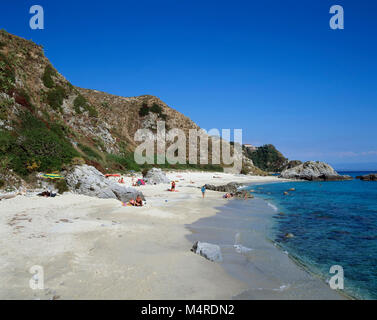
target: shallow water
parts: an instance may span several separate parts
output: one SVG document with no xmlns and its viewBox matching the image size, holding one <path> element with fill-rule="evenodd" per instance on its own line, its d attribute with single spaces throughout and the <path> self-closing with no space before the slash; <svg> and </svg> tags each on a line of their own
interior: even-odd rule
<svg viewBox="0 0 377 320">
<path fill-rule="evenodd" d="M 344 270 L 344 291 L 359 299 L 377 299 L 377 182 L 354 180 L 352 181 L 326 182 L 300 182 L 276 183 L 249 187 L 256 191 L 256 195 L 263 198 L 278 209 L 273 218 L 274 222 L 268 232 L 269 237 L 278 243 L 285 250 L 304 264 L 312 271 L 323 276 L 326 280 L 330 277 L 329 270 L 332 265 L 341 265 Z M 288 239 L 284 238 L 285 233 L 292 233 L 295 237 Z M 291 188 L 296 188 L 288 196 L 283 193 Z M 367 173 L 359 172 L 345 173 L 355 176 Z"/>
<path fill-rule="evenodd" d="M 230 200 L 226 206 L 220 208 L 220 212 L 214 216 L 201 219 L 187 227 L 193 232 L 188 237 L 191 242 L 202 241 L 217 244 L 221 247 L 223 261 L 219 262 L 226 271 L 243 282 L 248 286 L 248 290 L 233 298 L 240 299 L 336 299 L 343 298 L 335 291 L 330 289 L 328 285 L 319 279 L 305 271 L 292 261 L 284 251 L 276 248 L 272 242 L 266 239 L 267 233 L 271 230 L 273 223 L 272 217 L 276 214 L 276 210 L 267 202 L 261 199 L 248 200 Z"/>
</svg>

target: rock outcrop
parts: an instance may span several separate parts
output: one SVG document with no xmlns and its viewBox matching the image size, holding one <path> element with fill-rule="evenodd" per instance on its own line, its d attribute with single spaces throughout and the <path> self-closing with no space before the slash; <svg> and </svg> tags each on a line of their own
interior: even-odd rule
<svg viewBox="0 0 377 320">
<path fill-rule="evenodd" d="M 214 185 L 206 184 L 205 187 L 208 190 L 216 191 L 221 192 L 232 193 L 236 193 L 241 185 L 241 184 L 234 182 L 232 182 L 225 185 L 216 186 Z"/>
<path fill-rule="evenodd" d="M 295 179 L 313 181 L 330 181 L 347 180 L 351 180 L 353 177 L 339 175 L 331 166 L 323 162 L 315 161 L 309 161 L 289 169 L 284 170 L 279 177 L 287 179 Z"/>
<path fill-rule="evenodd" d="M 356 178 L 361 180 L 364 181 L 377 181 L 377 174 L 367 174 L 369 175 L 357 176 Z"/>
<path fill-rule="evenodd" d="M 288 162 L 284 167 L 282 171 L 293 168 L 302 164 L 302 161 L 298 160 L 292 160 Z"/>
<path fill-rule="evenodd" d="M 254 197 L 249 190 L 239 190 L 239 188 L 243 185 L 235 182 L 232 182 L 225 185 L 222 185 L 218 186 L 206 184 L 205 186 L 207 190 L 217 191 L 220 192 L 231 193 L 236 198 L 254 198 Z"/>
<path fill-rule="evenodd" d="M 218 245 L 197 241 L 193 246 L 191 250 L 193 252 L 202 256 L 211 261 L 222 261 L 222 256 L 220 247 Z"/>
<path fill-rule="evenodd" d="M 106 199 L 111 199 L 111 198 L 126 202 L 131 199 L 135 199 L 139 194 L 144 199 L 143 193 L 133 188 L 122 186 L 112 180 L 108 179 L 94 167 L 86 165 L 82 165 L 80 166 L 76 166 L 69 170 L 63 173 L 65 177 L 69 189 L 75 193 Z"/>
<path fill-rule="evenodd" d="M 170 181 L 162 170 L 158 168 L 153 168 L 149 170 L 144 178 L 145 182 L 148 184 L 166 184 L 170 183 Z"/>
</svg>

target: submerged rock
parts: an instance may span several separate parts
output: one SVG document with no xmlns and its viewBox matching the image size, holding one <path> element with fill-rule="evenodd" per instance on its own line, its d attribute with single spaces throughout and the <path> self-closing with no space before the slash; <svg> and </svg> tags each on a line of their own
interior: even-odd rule
<svg viewBox="0 0 377 320">
<path fill-rule="evenodd" d="M 162 170 L 158 168 L 153 168 L 149 170 L 144 178 L 145 182 L 148 184 L 162 184 L 160 183 L 166 184 L 170 183 L 170 181 Z"/>
<path fill-rule="evenodd" d="M 218 245 L 197 241 L 193 246 L 191 250 L 195 253 L 200 255 L 211 261 L 222 261 L 222 256 L 220 247 Z"/>
<path fill-rule="evenodd" d="M 122 186 L 112 180 L 108 179 L 94 167 L 86 165 L 80 165 L 72 168 L 63 173 L 65 177 L 69 189 L 75 193 L 106 199 L 116 199 L 125 202 L 129 201 L 131 199 L 135 199 L 139 194 L 145 201 L 143 194 L 139 191 L 133 188 Z"/>
<path fill-rule="evenodd" d="M 289 169 L 284 170 L 279 177 L 287 179 L 296 179 L 312 181 L 329 181 L 348 180 L 352 180 L 353 178 L 349 176 L 344 176 L 340 175 L 329 165 L 323 162 L 315 161 L 309 161 Z"/>
<path fill-rule="evenodd" d="M 357 176 L 356 178 L 361 180 L 364 181 L 377 181 L 377 174 L 367 174 L 369 175 Z"/>
</svg>

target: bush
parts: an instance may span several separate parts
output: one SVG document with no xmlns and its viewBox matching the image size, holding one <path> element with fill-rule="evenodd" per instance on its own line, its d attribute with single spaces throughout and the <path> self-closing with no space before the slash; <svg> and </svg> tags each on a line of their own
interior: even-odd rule
<svg viewBox="0 0 377 320">
<path fill-rule="evenodd" d="M 162 112 L 162 107 L 155 103 L 154 103 L 150 109 L 151 112 L 156 113 L 160 115 Z"/>
<path fill-rule="evenodd" d="M 265 171 L 273 172 L 277 172 L 281 171 L 286 164 L 287 160 L 273 145 L 269 144 L 257 148 L 257 150 L 251 152 L 247 150 L 247 155 L 253 162 L 255 166 Z"/>
<path fill-rule="evenodd" d="M 141 117 L 143 117 L 149 114 L 150 109 L 149 108 L 147 105 L 148 104 L 143 104 L 139 111 L 140 118 Z"/>
<path fill-rule="evenodd" d="M 98 153 L 88 146 L 82 144 L 78 144 L 78 146 L 81 150 L 84 153 L 90 158 L 88 159 L 93 159 L 102 160 L 102 158 Z"/>
<path fill-rule="evenodd" d="M 77 114 L 81 114 L 82 113 L 82 109 L 85 110 L 86 110 L 87 100 L 81 95 L 79 95 L 75 98 L 74 103 L 74 107 L 75 111 Z"/>
<path fill-rule="evenodd" d="M 140 171 L 140 166 L 135 162 L 134 158 L 133 153 L 126 153 L 128 154 L 121 155 L 107 154 L 107 160 L 111 166 L 111 164 L 116 164 L 120 165 L 125 169 L 129 170 Z"/>
<path fill-rule="evenodd" d="M 98 112 L 93 106 L 89 105 L 87 105 L 87 109 L 89 113 L 89 116 L 92 117 L 97 118 L 98 116 Z"/>
<path fill-rule="evenodd" d="M 47 88 L 53 88 L 54 84 L 53 78 L 51 77 L 55 75 L 55 71 L 50 64 L 45 67 L 44 75 L 43 73 L 42 79 L 44 84 Z"/>
<path fill-rule="evenodd" d="M 0 158 L 5 157 L 9 158 L 11 168 L 17 173 L 24 176 L 29 173 L 27 166 L 32 166 L 35 162 L 38 166 L 38 170 L 47 171 L 61 170 L 63 164 L 69 164 L 74 157 L 78 156 L 77 152 L 63 134 L 60 135 L 48 128 L 45 123 L 38 119 L 29 112 L 25 112 L 20 115 L 21 123 L 19 128 L 17 128 L 17 136 L 13 136 L 8 132 L 0 132 L 0 143 L 1 149 Z"/>
<path fill-rule="evenodd" d="M 67 184 L 65 180 L 64 179 L 60 179 L 58 180 L 54 180 L 54 185 L 56 189 L 57 189 L 59 194 L 63 194 L 65 192 L 69 191 L 68 185 Z"/>
<path fill-rule="evenodd" d="M 98 111 L 93 106 L 88 104 L 88 102 L 85 97 L 81 96 L 83 95 L 79 95 L 75 98 L 74 103 L 74 107 L 75 111 L 77 114 L 81 114 L 84 111 L 88 111 L 90 117 L 98 117 Z"/>
<path fill-rule="evenodd" d="M 10 62 L 6 57 L 4 54 L 0 53 L 0 91 L 8 92 L 12 89 L 14 88 L 15 82 L 15 72 Z"/>
<path fill-rule="evenodd" d="M 0 188 L 3 188 L 5 184 L 5 181 L 1 179 L 0 180 Z"/>
<path fill-rule="evenodd" d="M 64 100 L 66 96 L 66 92 L 64 88 L 60 86 L 57 86 L 56 88 L 49 91 L 47 97 L 48 104 L 55 110 L 57 110 L 61 111 L 61 108 Z"/>
</svg>

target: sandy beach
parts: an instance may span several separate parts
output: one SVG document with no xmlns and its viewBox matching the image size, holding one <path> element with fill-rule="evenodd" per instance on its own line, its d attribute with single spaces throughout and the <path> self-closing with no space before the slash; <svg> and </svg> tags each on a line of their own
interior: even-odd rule
<svg viewBox="0 0 377 320">
<path fill-rule="evenodd" d="M 227 204 L 229 200 L 222 199 L 222 193 L 207 191 L 203 200 L 199 187 L 206 183 L 223 184 L 234 181 L 247 183 L 277 181 L 276 177 L 263 177 L 204 172 L 171 172 L 166 174 L 170 180 L 177 180 L 177 192 L 167 192 L 168 184 L 139 186 L 146 198 L 146 205 L 142 207 L 124 207 L 118 200 L 105 200 L 69 193 L 53 198 L 22 196 L 0 202 L 0 299 L 230 299 L 249 289 L 246 283 L 228 274 L 221 265 L 190 252 L 193 243 L 188 240 L 189 230 L 186 226 L 200 219 L 213 216 L 218 212 L 217 207 Z M 31 290 L 29 284 L 32 275 L 28 270 L 35 265 L 44 267 L 44 289 Z M 131 178 L 125 178 L 126 185 L 131 185 Z"/>
</svg>

